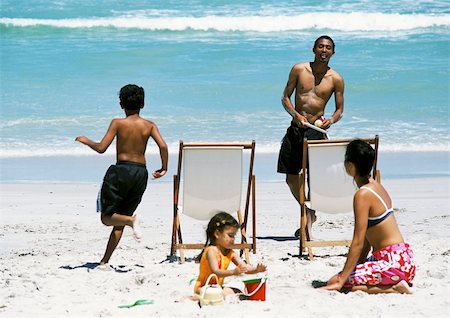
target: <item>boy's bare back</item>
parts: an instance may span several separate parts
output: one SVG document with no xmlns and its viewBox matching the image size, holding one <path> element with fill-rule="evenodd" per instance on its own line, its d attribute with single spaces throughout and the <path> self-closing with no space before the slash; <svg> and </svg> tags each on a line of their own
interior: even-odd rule
<svg viewBox="0 0 450 318">
<path fill-rule="evenodd" d="M 157 130 L 156 125 L 153 123 L 140 117 L 139 115 L 135 114 L 136 115 L 131 115 L 123 119 L 114 119 L 111 124 L 112 126 L 116 128 L 117 144 L 116 142 L 117 161 L 128 161 L 141 163 L 145 164 L 145 153 L 148 140 L 152 135 L 152 131 Z"/>
<path fill-rule="evenodd" d="M 125 113 L 126 118 L 112 120 L 108 129 L 104 136 L 100 142 L 95 142 L 84 136 L 77 136 L 76 140 L 88 146 L 92 149 L 99 153 L 104 153 L 108 148 L 114 139 L 117 138 L 116 149 L 116 153 L 117 161 L 126 161 L 146 164 L 145 155 L 148 140 L 151 136 L 159 148 L 162 166 L 152 174 L 153 178 L 158 178 L 164 176 L 167 170 L 168 156 L 168 148 L 155 123 L 154 123 L 139 116 L 140 109 L 144 107 L 144 93 L 143 88 L 131 84 L 123 87 L 120 94 L 120 104 Z"/>
</svg>

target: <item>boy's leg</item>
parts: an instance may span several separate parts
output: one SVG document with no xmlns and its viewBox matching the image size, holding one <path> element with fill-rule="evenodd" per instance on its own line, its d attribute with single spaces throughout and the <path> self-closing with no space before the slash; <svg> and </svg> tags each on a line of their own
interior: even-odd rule
<svg viewBox="0 0 450 318">
<path fill-rule="evenodd" d="M 102 213 L 101 218 L 101 220 L 104 225 L 111 226 L 130 226 L 133 230 L 133 234 L 135 238 L 135 239 L 139 241 L 141 237 L 141 233 L 138 219 L 136 215 L 131 216 L 114 213 L 111 215 L 104 213 Z"/>
<path fill-rule="evenodd" d="M 134 220 L 135 216 L 129 216 L 116 213 L 111 214 L 113 215 L 102 213 L 101 216 L 101 220 L 104 225 L 111 226 L 128 226 L 133 227 Z"/>
<path fill-rule="evenodd" d="M 114 251 L 118 244 L 122 236 L 123 232 L 124 226 L 114 226 L 110 235 L 107 245 L 105 253 L 101 261 L 100 260 L 100 265 L 107 264 Z"/>
</svg>

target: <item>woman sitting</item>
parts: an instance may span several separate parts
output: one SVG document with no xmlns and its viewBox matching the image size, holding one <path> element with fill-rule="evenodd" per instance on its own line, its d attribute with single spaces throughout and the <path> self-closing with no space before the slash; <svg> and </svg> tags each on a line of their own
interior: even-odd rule
<svg viewBox="0 0 450 318">
<path fill-rule="evenodd" d="M 323 289 L 347 292 L 352 291 L 364 291 L 371 294 L 380 293 L 410 293 L 410 284 L 414 277 L 416 268 L 413 255 L 408 243 L 405 243 L 398 227 L 393 211 L 391 198 L 383 186 L 371 178 L 370 174 L 375 158 L 375 151 L 368 143 L 361 140 L 354 140 L 347 145 L 345 157 L 345 170 L 354 180 L 359 189 L 355 194 L 353 203 L 355 220 L 353 237 L 345 265 L 342 271 L 328 280 L 327 285 Z M 367 257 L 372 248 L 372 256 Z"/>
</svg>

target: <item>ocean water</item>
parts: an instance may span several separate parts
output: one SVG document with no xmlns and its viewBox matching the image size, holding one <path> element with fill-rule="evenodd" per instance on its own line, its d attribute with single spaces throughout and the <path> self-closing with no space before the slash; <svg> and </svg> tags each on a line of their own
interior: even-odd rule
<svg viewBox="0 0 450 318">
<path fill-rule="evenodd" d="M 381 153 L 390 158 L 404 158 L 406 154 L 426 153 L 430 174 L 449 175 L 450 137 L 450 64 L 450 6 L 447 1 L 405 0 L 387 4 L 383 1 L 331 1 L 316 4 L 311 1 L 172 1 L 85 1 L 2 0 L 0 22 L 1 42 L 0 153 L 2 181 L 45 180 L 70 181 L 79 178 L 88 182 L 94 169 L 87 165 L 76 178 L 71 174 L 42 172 L 42 167 L 53 166 L 51 161 L 79 162 L 79 157 L 88 162 L 98 155 L 88 148 L 73 141 L 77 135 L 86 135 L 95 140 L 101 139 L 112 118 L 124 116 L 118 104 L 118 92 L 124 84 L 134 83 L 144 87 L 146 94 L 146 105 L 141 114 L 157 123 L 172 152 L 177 151 L 178 141 L 243 141 L 256 140 L 257 154 L 275 158 L 290 118 L 281 105 L 280 99 L 291 67 L 296 63 L 313 60 L 312 45 L 317 36 L 328 33 L 336 42 L 336 52 L 329 64 L 345 78 L 345 106 L 343 119 L 329 130 L 330 138 L 365 137 L 379 134 Z M 419 162 L 404 174 L 422 174 Z M 332 98 L 327 106 L 327 117 L 334 111 L 334 102 Z M 149 144 L 149 155 L 157 154 L 157 147 Z M 266 169 L 277 169 L 270 163 Z M 115 153 L 112 146 L 107 154 Z"/>
</svg>

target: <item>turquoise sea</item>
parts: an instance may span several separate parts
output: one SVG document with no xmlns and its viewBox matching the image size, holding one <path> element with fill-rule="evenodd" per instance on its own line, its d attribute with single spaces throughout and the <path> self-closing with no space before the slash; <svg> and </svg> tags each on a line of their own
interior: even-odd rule
<svg viewBox="0 0 450 318">
<path fill-rule="evenodd" d="M 328 33 L 336 42 L 336 53 L 329 64 L 346 79 L 344 118 L 330 130 L 330 138 L 380 136 L 380 164 L 385 177 L 450 176 L 450 5 L 448 1 L 402 0 L 387 4 L 383 1 L 352 1 L 340 0 L 324 2 L 302 1 L 141 1 L 2 0 L 0 19 L 1 44 L 0 67 L 0 157 L 2 182 L 100 182 L 107 165 L 113 161 L 114 146 L 106 155 L 101 156 L 73 141 L 81 133 L 99 141 L 112 119 L 123 115 L 118 103 L 118 91 L 124 84 L 133 83 L 143 86 L 146 92 L 146 105 L 141 115 L 156 122 L 174 154 L 179 141 L 256 141 L 257 153 L 256 164 L 258 180 L 281 181 L 284 177 L 275 173 L 277 152 L 290 118 L 279 102 L 290 69 L 294 63 L 313 60 L 312 47 L 317 36 Z M 157 168 L 156 147 L 150 143 L 148 152 L 150 169 Z M 330 99 L 326 115 L 333 113 L 334 101 Z M 171 170 L 177 164 L 174 156 L 170 163 Z"/>
</svg>

